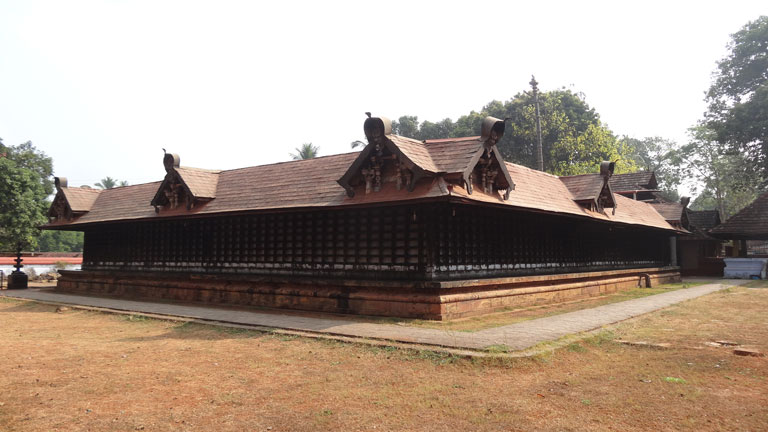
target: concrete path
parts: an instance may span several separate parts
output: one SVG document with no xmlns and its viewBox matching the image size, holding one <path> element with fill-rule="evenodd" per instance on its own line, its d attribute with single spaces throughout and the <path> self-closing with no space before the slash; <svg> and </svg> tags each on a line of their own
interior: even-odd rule
<svg viewBox="0 0 768 432">
<path fill-rule="evenodd" d="M 480 350 L 493 345 L 504 345 L 514 351 L 523 350 L 542 342 L 552 341 L 571 334 L 589 331 L 698 297 L 735 285 L 747 282 L 742 280 L 717 280 L 712 283 L 631 300 L 527 321 L 475 332 L 462 332 L 411 327 L 401 325 L 366 323 L 357 322 L 341 318 L 324 318 L 268 312 L 126 300 L 56 293 L 51 290 L 30 289 L 26 290 L 0 290 L 0 296 L 28 299 L 37 301 L 77 305 L 123 311 L 189 318 L 206 321 L 293 330 L 312 333 L 370 339 L 376 339 L 460 349 Z"/>
</svg>

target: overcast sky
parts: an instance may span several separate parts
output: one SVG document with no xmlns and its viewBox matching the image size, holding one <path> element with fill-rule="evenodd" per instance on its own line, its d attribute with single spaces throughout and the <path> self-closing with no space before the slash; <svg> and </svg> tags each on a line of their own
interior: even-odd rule
<svg viewBox="0 0 768 432">
<path fill-rule="evenodd" d="M 365 111 L 395 119 L 406 114 L 433 121 L 461 116 L 493 100 L 506 100 L 526 89 L 533 73 L 544 91 L 564 87 L 582 93 L 616 135 L 659 136 L 680 141 L 705 110 L 703 99 L 717 61 L 725 55 L 729 35 L 768 11 L 767 1 L 675 2 L 588 2 L 584 1 L 476 2 L 358 1 L 352 2 L 160 1 L 0 1 L 0 136 L 8 146 L 30 141 L 53 158 L 55 174 L 68 177 L 71 185 L 93 184 L 108 175 L 135 184 L 163 179 L 162 148 L 180 154 L 182 166 L 227 169 L 288 160 L 293 149 L 308 141 L 319 146 L 321 155 L 348 152 L 350 142 L 361 138 Z"/>
</svg>

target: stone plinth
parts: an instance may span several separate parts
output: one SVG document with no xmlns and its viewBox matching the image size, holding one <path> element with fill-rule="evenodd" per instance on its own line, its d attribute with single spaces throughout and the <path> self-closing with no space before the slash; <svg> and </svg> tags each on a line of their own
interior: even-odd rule
<svg viewBox="0 0 768 432">
<path fill-rule="evenodd" d="M 62 271 L 56 290 L 62 292 L 105 295 L 139 299 L 164 299 L 183 302 L 252 306 L 338 313 L 441 320 L 486 314 L 506 309 L 541 304 L 554 303 L 615 292 L 620 290 L 680 281 L 679 267 L 665 267 L 518 277 L 448 281 L 382 281 L 218 275 L 152 272 Z"/>
</svg>

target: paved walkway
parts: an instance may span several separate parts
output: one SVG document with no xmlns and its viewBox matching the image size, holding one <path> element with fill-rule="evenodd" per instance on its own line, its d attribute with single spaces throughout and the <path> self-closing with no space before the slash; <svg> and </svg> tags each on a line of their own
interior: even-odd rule
<svg viewBox="0 0 768 432">
<path fill-rule="evenodd" d="M 592 330 L 660 309 L 732 286 L 747 282 L 742 280 L 717 280 L 712 283 L 631 300 L 527 321 L 475 332 L 462 332 L 411 327 L 400 325 L 355 322 L 342 318 L 324 318 L 267 312 L 137 301 L 64 294 L 38 289 L 0 291 L 0 296 L 13 297 L 41 301 L 178 317 L 243 325 L 275 328 L 330 335 L 372 339 L 377 339 L 461 349 L 479 350 L 492 345 L 504 345 L 515 351 L 522 350 L 542 342 L 552 341 L 568 335 Z"/>
</svg>

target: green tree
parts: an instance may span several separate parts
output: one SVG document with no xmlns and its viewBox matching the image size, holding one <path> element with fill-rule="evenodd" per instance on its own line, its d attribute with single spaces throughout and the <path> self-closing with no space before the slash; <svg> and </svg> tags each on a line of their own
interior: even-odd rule
<svg viewBox="0 0 768 432">
<path fill-rule="evenodd" d="M 99 182 L 95 183 L 94 186 L 103 189 L 111 189 L 118 186 L 122 187 L 123 186 L 128 186 L 128 181 L 120 181 L 108 176 L 104 178 Z"/>
<path fill-rule="evenodd" d="M 84 235 L 82 232 L 70 231 L 47 230 L 42 232 L 38 241 L 38 250 L 44 252 L 83 252 Z"/>
<path fill-rule="evenodd" d="M 45 214 L 49 205 L 45 198 L 53 192 L 52 173 L 52 160 L 43 153 L 36 150 L 30 141 L 17 146 L 5 146 L 0 139 L 0 250 L 15 250 L 17 243 L 24 248 L 35 248 L 39 232 L 37 226 L 44 224 L 46 220 Z"/>
<path fill-rule="evenodd" d="M 317 157 L 319 152 L 319 147 L 315 146 L 311 143 L 305 143 L 300 147 L 295 149 L 296 153 L 291 153 L 290 155 L 293 160 L 311 159 Z"/>
<path fill-rule="evenodd" d="M 435 123 L 428 121 L 423 122 L 420 127 L 417 139 L 421 140 L 447 138 L 454 136 L 454 132 L 455 126 L 451 119 L 447 118 Z"/>
<path fill-rule="evenodd" d="M 607 160 L 616 162 L 615 170 L 617 174 L 637 171 L 637 165 L 634 159 L 634 149 L 626 143 L 619 140 L 606 128 L 599 123 L 588 125 L 586 131 L 576 136 L 567 135 L 552 145 L 550 149 L 550 172 L 557 175 L 578 175 L 598 172 L 600 163 Z"/>
<path fill-rule="evenodd" d="M 603 159 L 617 162 L 618 172 L 629 172 L 636 169 L 636 162 L 632 156 L 632 148 L 615 137 L 611 131 L 600 122 L 599 115 L 584 100 L 584 96 L 563 88 L 539 94 L 543 142 L 544 168 L 547 172 L 558 174 L 577 174 L 597 172 L 599 164 Z M 533 95 L 524 91 L 506 102 L 494 100 L 485 105 L 481 111 L 472 111 L 453 122 L 449 118 L 436 123 L 425 121 L 420 124 L 417 116 L 403 116 L 393 123 L 393 133 L 414 138 L 419 140 L 479 135 L 483 118 L 490 115 L 502 119 L 510 119 L 504 135 L 497 145 L 506 160 L 531 167 L 535 165 L 536 123 Z"/>
<path fill-rule="evenodd" d="M 661 195 L 670 201 L 675 202 L 679 200 L 678 187 L 683 183 L 680 168 L 681 162 L 679 148 L 676 142 L 660 137 L 648 137 L 641 139 L 631 138 L 626 136 L 621 139 L 629 148 L 634 149 L 634 157 L 639 170 L 655 172 Z"/>
<path fill-rule="evenodd" d="M 761 175 L 762 179 L 768 179 L 768 16 L 762 16 L 748 23 L 739 31 L 732 35 L 728 47 L 730 53 L 718 63 L 713 82 L 707 94 L 708 110 L 705 116 L 705 121 L 709 129 L 713 131 L 718 142 L 727 146 L 732 150 L 744 152 L 748 161 Z"/>
<path fill-rule="evenodd" d="M 398 120 L 392 121 L 392 132 L 395 134 L 406 137 L 417 139 L 419 139 L 420 134 L 418 116 L 401 116 Z"/>
<path fill-rule="evenodd" d="M 683 174 L 697 182 L 691 187 L 694 193 L 700 192 L 700 196 L 694 201 L 694 208 L 703 209 L 716 207 L 719 211 L 721 218 L 725 220 L 753 201 L 759 193 L 759 175 L 756 171 L 746 155 L 718 142 L 716 132 L 702 125 L 690 129 L 691 141 L 680 149 L 681 167 Z"/>
</svg>

